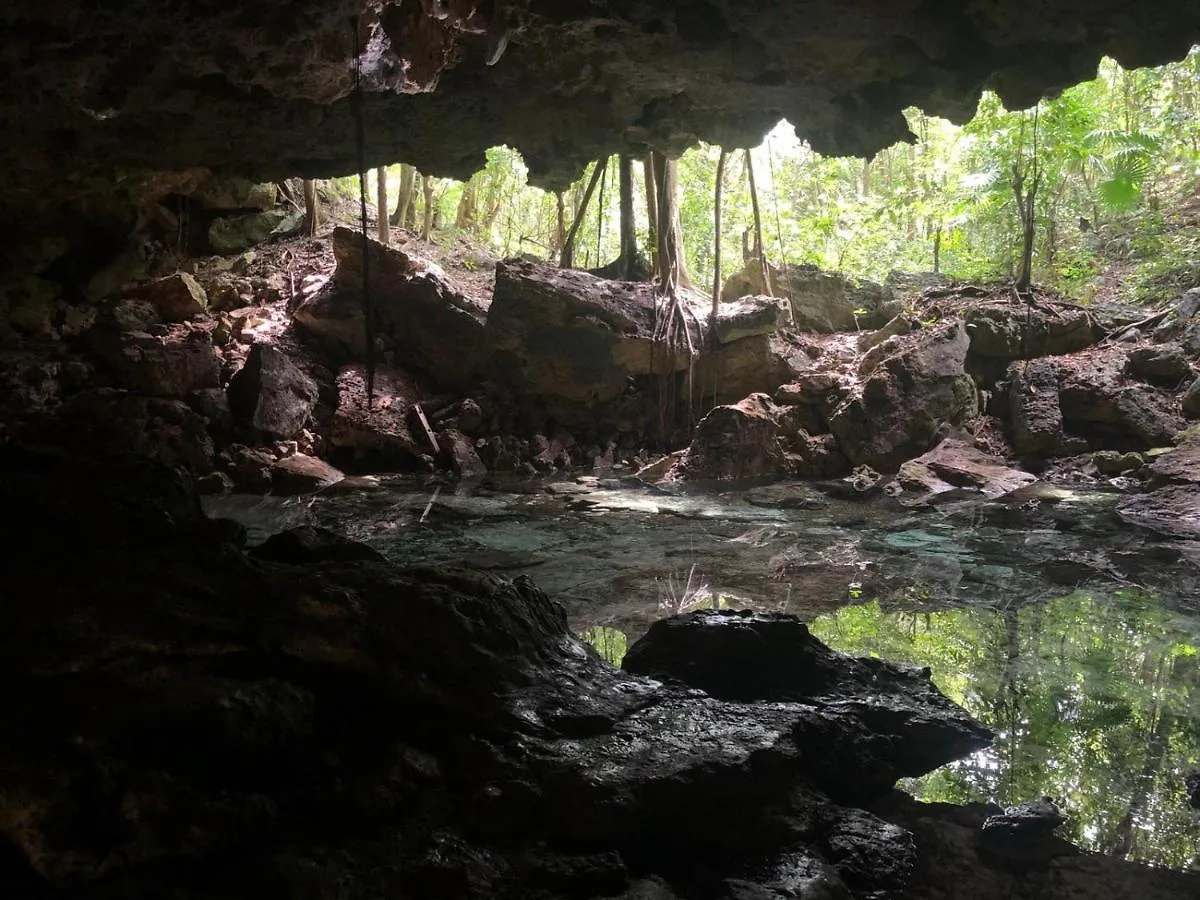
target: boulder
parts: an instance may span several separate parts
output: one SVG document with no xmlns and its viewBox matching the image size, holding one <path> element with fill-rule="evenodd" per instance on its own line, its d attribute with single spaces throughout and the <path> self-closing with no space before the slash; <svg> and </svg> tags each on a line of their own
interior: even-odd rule
<svg viewBox="0 0 1200 900">
<path fill-rule="evenodd" d="M 742 297 L 721 303 L 718 307 L 716 319 L 711 323 L 720 344 L 728 344 L 743 338 L 773 333 L 783 327 L 791 324 L 791 310 L 787 299 L 759 295 Z"/>
<path fill-rule="evenodd" d="M 1200 378 L 1196 378 L 1189 386 L 1181 398 L 1181 409 L 1183 414 L 1190 419 L 1196 419 L 1200 418 Z"/>
<path fill-rule="evenodd" d="M 311 493 L 337 483 L 345 477 L 342 472 L 320 459 L 301 453 L 296 453 L 273 462 L 270 469 L 272 494 L 291 495 Z"/>
<path fill-rule="evenodd" d="M 781 410 L 764 394 L 752 394 L 736 404 L 719 406 L 709 411 L 696 427 L 691 443 L 668 475 L 677 479 L 735 479 L 782 473 L 786 470 L 784 451 L 779 435 L 779 414 Z"/>
<path fill-rule="evenodd" d="M 1103 337 L 1104 333 L 1096 324 L 1095 318 L 1085 309 L 1060 305 L 1054 309 L 1059 315 L 1054 315 L 1041 308 L 1004 302 L 990 302 L 971 307 L 963 316 L 970 339 L 970 350 L 973 355 L 992 359 L 1013 360 L 1072 353 L 1091 345 Z"/>
<path fill-rule="evenodd" d="M 182 322 L 206 312 L 208 308 L 208 294 L 192 275 L 185 273 L 177 273 L 124 292 L 124 297 L 150 303 L 157 312 L 159 321 L 170 322 Z"/>
<path fill-rule="evenodd" d="M 265 211 L 215 218 L 209 227 L 208 238 L 214 252 L 218 254 L 232 254 L 239 253 L 265 241 L 273 236 L 286 234 L 296 230 L 304 217 L 301 212 L 291 212 L 281 209 L 270 209 Z"/>
<path fill-rule="evenodd" d="M 150 300 L 131 298 L 122 298 L 102 307 L 98 320 L 100 325 L 107 329 L 122 332 L 144 332 L 152 325 L 158 324 L 164 321 L 156 306 Z"/>
<path fill-rule="evenodd" d="M 160 338 L 138 332 L 122 333 L 115 342 L 108 343 L 106 355 L 113 371 L 116 386 L 155 396 L 183 397 L 195 391 L 218 388 L 220 384 L 220 364 L 212 346 L 210 333 L 200 331 L 172 331 Z"/>
<path fill-rule="evenodd" d="M 455 473 L 463 478 L 471 478 L 486 474 L 487 468 L 478 455 L 471 439 L 456 429 L 447 429 L 438 436 L 440 448 Z"/>
<path fill-rule="evenodd" d="M 464 391 L 475 386 L 486 365 L 483 356 L 483 310 L 455 289 L 438 266 L 403 251 L 369 240 L 372 304 L 378 355 L 389 352 L 409 370 L 443 390 Z M 337 265 L 333 278 L 320 290 L 306 298 L 293 312 L 294 320 L 307 335 L 343 362 L 365 362 L 366 350 L 362 289 L 362 239 L 360 233 L 338 226 L 331 237 Z"/>
<path fill-rule="evenodd" d="M 1189 540 L 1200 540 L 1200 438 L 1192 437 L 1169 452 L 1159 455 L 1147 466 L 1149 492 L 1124 498 L 1118 506 L 1118 515 L 1122 520 L 1151 530 L 1168 537 Z"/>
<path fill-rule="evenodd" d="M 899 466 L 897 480 L 904 492 L 900 502 L 910 503 L 927 503 L 941 493 L 966 491 L 977 492 L 983 499 L 996 499 L 1037 481 L 1036 476 L 1007 465 L 1000 459 L 982 451 L 963 440 L 950 438 L 942 441 L 932 450 Z"/>
<path fill-rule="evenodd" d="M 695 361 L 691 394 L 710 404 L 734 403 L 752 393 L 773 393 L 782 385 L 793 382 L 813 364 L 805 345 L 785 331 L 744 337 L 713 349 L 703 349 Z M 681 388 L 681 400 L 687 403 L 689 386 L 685 383 Z"/>
<path fill-rule="evenodd" d="M 976 387 L 964 368 L 969 341 L 962 322 L 956 321 L 900 339 L 904 342 L 892 355 L 880 361 L 868 378 L 831 413 L 828 424 L 843 453 L 854 466 L 867 465 L 882 472 L 893 472 L 905 461 L 929 450 L 936 443 L 941 428 L 961 425 L 977 414 Z"/>
<path fill-rule="evenodd" d="M 781 269 L 770 265 L 768 273 L 773 295 L 786 297 L 791 307 L 793 327 L 799 331 L 829 333 L 878 328 L 899 312 L 889 291 L 877 283 L 855 280 L 836 272 L 825 272 L 812 265 L 787 265 Z M 727 280 L 722 290 L 722 300 L 734 300 L 749 295 L 763 295 L 760 264 L 756 258 L 748 261 L 744 269 Z"/>
<path fill-rule="evenodd" d="M 1086 438 L 1105 449 L 1144 450 L 1171 444 L 1173 439 L 1185 426 L 1178 397 L 1164 390 L 1142 383 L 1129 381 L 1124 375 L 1125 353 L 1117 345 L 1100 351 L 1059 360 L 1059 398 L 1065 431 Z"/>
<path fill-rule="evenodd" d="M 697 425 L 691 443 L 666 474 L 667 480 L 689 480 L 740 479 L 771 475 L 789 475 L 799 477 L 830 477 L 844 472 L 849 467 L 832 435 L 810 433 L 804 426 L 807 417 L 797 416 L 796 410 L 774 404 L 766 394 L 758 393 L 749 396 L 737 403 L 713 408 Z"/>
<path fill-rule="evenodd" d="M 337 377 L 338 398 L 329 437 L 331 447 L 343 454 L 351 454 L 356 461 L 369 460 L 370 467 L 382 471 L 412 468 L 423 457 L 434 453 L 419 424 L 415 422 L 415 405 L 422 394 L 412 376 L 396 367 L 382 366 L 375 371 L 375 392 L 372 405 L 368 409 L 365 367 L 359 363 L 343 367 Z"/>
<path fill-rule="evenodd" d="M 1134 378 L 1169 389 L 1176 389 L 1182 384 L 1189 382 L 1196 376 L 1182 348 L 1178 344 L 1168 343 L 1135 348 L 1129 352 L 1125 366 L 1126 373 Z"/>
<path fill-rule="evenodd" d="M 197 187 L 190 195 L 190 199 L 202 209 L 220 211 L 230 211 L 251 209 L 268 210 L 276 204 L 278 191 L 274 183 L 255 183 L 247 179 L 236 176 L 210 176 Z"/>
<path fill-rule="evenodd" d="M 1015 363 L 1010 367 L 1008 379 L 1009 391 L 1008 405 L 1013 448 L 1019 455 L 1040 455 L 1052 453 L 1061 447 L 1063 440 L 1063 416 L 1059 398 L 1059 368 L 1051 361 L 1037 361 L 1028 363 Z"/>
<path fill-rule="evenodd" d="M 497 265 L 495 294 L 487 316 L 486 339 L 494 354 L 493 367 L 498 380 L 523 394 L 591 404 L 611 403 L 621 397 L 634 377 L 687 369 L 687 352 L 673 354 L 654 341 L 656 300 L 654 285 L 603 280 L 585 273 L 523 260 L 510 260 Z M 708 316 L 703 298 L 684 292 L 685 306 L 695 346 L 703 345 L 698 323 Z"/>
<path fill-rule="evenodd" d="M 206 420 L 208 431 L 217 447 L 225 446 L 232 438 L 234 423 L 226 391 L 219 388 L 208 388 L 192 392 L 186 398 L 189 406 Z"/>
<path fill-rule="evenodd" d="M 229 404 L 236 424 L 257 437 L 268 440 L 287 440 L 296 436 L 304 426 L 318 398 L 318 386 L 280 350 L 267 344 L 255 344 L 251 349 L 244 365 L 232 379 L 228 387 Z"/>
</svg>

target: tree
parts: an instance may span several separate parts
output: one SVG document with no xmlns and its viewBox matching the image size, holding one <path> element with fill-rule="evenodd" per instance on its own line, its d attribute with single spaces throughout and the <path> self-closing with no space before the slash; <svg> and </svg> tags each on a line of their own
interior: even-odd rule
<svg viewBox="0 0 1200 900">
<path fill-rule="evenodd" d="M 415 209 L 414 196 L 416 172 L 414 166 L 402 162 L 401 167 L 400 182 L 396 206 L 390 220 L 391 225 L 411 229 L 415 226 Z"/>
<path fill-rule="evenodd" d="M 304 198 L 305 212 L 302 228 L 305 234 L 310 236 L 315 235 L 320 224 L 320 215 L 319 200 L 315 180 L 305 179 L 302 183 L 302 190 Z"/>
<path fill-rule="evenodd" d="M 1032 122 L 1032 148 L 1027 157 L 1021 152 L 1012 164 L 1012 187 L 1016 201 L 1021 230 L 1021 248 L 1014 286 L 1019 295 L 1028 292 L 1032 278 L 1032 269 L 1036 228 L 1035 204 L 1042 177 L 1038 152 L 1038 111 L 1035 107 Z"/>
<path fill-rule="evenodd" d="M 431 239 L 435 218 L 435 208 L 434 201 L 435 183 L 433 177 L 427 174 L 421 175 L 422 183 L 422 190 L 424 203 L 423 210 L 423 222 L 421 232 L 421 238 L 427 242 Z"/>
<path fill-rule="evenodd" d="M 714 270 L 711 315 L 714 327 L 719 310 L 722 286 L 721 258 L 722 244 L 722 227 L 721 216 L 724 170 L 728 152 L 722 147 L 719 155 L 714 183 Z M 715 326 L 712 331 L 715 341 Z"/>
<path fill-rule="evenodd" d="M 387 169 L 384 165 L 376 169 L 377 189 L 377 227 L 379 242 L 386 246 L 390 243 L 390 233 L 388 215 L 387 190 Z"/>
<path fill-rule="evenodd" d="M 763 292 L 768 296 L 773 296 L 765 250 L 760 210 L 751 154 L 748 148 L 745 152 L 745 165 L 750 191 L 752 205 L 754 225 L 755 249 L 759 264 Z"/>
<path fill-rule="evenodd" d="M 559 263 L 561 268 L 572 268 L 574 263 L 574 244 L 581 225 L 584 220 L 588 204 L 597 184 L 602 177 L 607 164 L 607 159 L 602 159 L 596 163 L 591 177 L 585 190 L 578 210 L 565 238 Z"/>
</svg>

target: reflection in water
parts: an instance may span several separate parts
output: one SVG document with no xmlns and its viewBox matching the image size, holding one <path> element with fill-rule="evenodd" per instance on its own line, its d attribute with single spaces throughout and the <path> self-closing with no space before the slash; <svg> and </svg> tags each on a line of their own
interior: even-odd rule
<svg viewBox="0 0 1200 900">
<path fill-rule="evenodd" d="M 1000 734 L 994 749 L 934 773 L 911 786 L 925 798 L 959 801 L 982 798 L 1005 804 L 1049 794 L 1072 815 L 1073 837 L 1087 847 L 1180 867 L 1196 853 L 1200 829 L 1185 806 L 1181 775 L 1200 766 L 1200 655 L 1200 577 L 1180 551 L 1115 522 L 1111 492 L 1077 492 L 1040 512 L 996 502 L 913 512 L 891 504 L 816 498 L 806 485 L 780 486 L 812 502 L 778 507 L 736 485 L 721 494 L 625 489 L 552 496 L 537 481 L 491 482 L 442 490 L 434 503 L 431 485 L 410 479 L 384 478 L 377 490 L 321 494 L 307 498 L 209 498 L 209 512 L 242 520 L 255 542 L 285 527 L 308 523 L 329 527 L 367 543 L 398 563 L 468 565 L 508 577 L 524 571 L 566 608 L 572 624 L 614 665 L 654 620 L 702 608 L 780 610 L 814 622 L 814 631 L 838 649 L 931 666 L 940 687 Z"/>
<path fill-rule="evenodd" d="M 1068 837 L 1089 849 L 1181 868 L 1197 853 L 1200 828 L 1184 797 L 1183 774 L 1200 766 L 1200 648 L 1200 622 L 1165 610 L 1156 596 L 1132 587 L 1108 592 L 1078 591 L 1040 603 L 1002 609 L 962 608 L 927 613 L 887 612 L 876 602 L 846 608 L 812 621 L 813 632 L 839 651 L 931 666 L 937 686 L 997 732 L 995 747 L 903 785 L 922 799 L 955 802 L 986 800 L 1006 805 L 1046 795 L 1058 801 L 1070 816 Z"/>
</svg>

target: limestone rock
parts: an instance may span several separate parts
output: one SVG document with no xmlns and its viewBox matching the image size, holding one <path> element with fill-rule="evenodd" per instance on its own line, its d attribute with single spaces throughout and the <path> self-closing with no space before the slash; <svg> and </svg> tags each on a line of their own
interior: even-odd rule
<svg viewBox="0 0 1200 900">
<path fill-rule="evenodd" d="M 454 472 L 464 479 L 486 474 L 487 468 L 480 459 L 470 438 L 455 429 L 448 429 L 439 434 L 439 443 L 443 454 L 447 457 Z"/>
<path fill-rule="evenodd" d="M 125 297 L 146 301 L 153 305 L 158 314 L 160 321 L 171 322 L 182 322 L 206 312 L 208 308 L 208 297 L 204 289 L 193 276 L 187 273 L 178 273 L 146 284 L 126 292 Z"/>
<path fill-rule="evenodd" d="M 905 492 L 900 501 L 908 503 L 926 503 L 940 494 L 952 491 L 970 490 L 987 499 L 996 499 L 1037 481 L 1036 476 L 1007 465 L 1002 460 L 990 455 L 959 439 L 945 439 L 932 450 L 900 466 L 897 480 Z"/>
<path fill-rule="evenodd" d="M 100 316 L 100 322 L 112 329 L 123 332 L 144 332 L 152 325 L 161 323 L 163 319 L 156 306 L 150 300 L 126 298 L 112 302 L 104 307 Z"/>
<path fill-rule="evenodd" d="M 245 365 L 231 380 L 228 389 L 230 407 L 236 424 L 267 440 L 287 440 L 295 437 L 304 426 L 318 398 L 317 385 L 280 350 L 267 344 L 255 344 L 248 354 Z"/>
<path fill-rule="evenodd" d="M 205 332 L 186 332 L 176 331 L 159 338 L 138 331 L 119 335 L 119 343 L 112 347 L 109 360 L 113 367 L 117 386 L 156 396 L 183 397 L 194 391 L 218 388 L 220 383 L 220 364 L 214 352 L 209 334 Z"/>
<path fill-rule="evenodd" d="M 1103 337 L 1103 332 L 1096 326 L 1094 317 L 1086 310 L 1066 307 L 1057 309 L 1058 317 L 1041 309 L 1008 303 L 984 303 L 969 309 L 963 318 L 969 335 L 971 353 L 980 357 L 1012 360 L 1071 353 L 1089 346 Z"/>
<path fill-rule="evenodd" d="M 942 427 L 959 426 L 977 414 L 976 386 L 964 368 L 969 339 L 961 321 L 956 321 L 909 337 L 907 343 L 893 355 L 881 361 L 867 380 L 830 415 L 829 426 L 843 452 L 853 465 L 867 465 L 884 472 L 895 471 L 901 463 L 932 448 Z"/>
<path fill-rule="evenodd" d="M 1195 419 L 1200 418 L 1200 378 L 1197 378 L 1191 383 L 1181 399 L 1181 405 L 1183 414 L 1190 419 Z"/>
<path fill-rule="evenodd" d="M 703 350 L 695 361 L 691 389 L 692 394 L 714 404 L 734 403 L 752 393 L 773 393 L 782 385 L 793 382 L 813 364 L 804 344 L 785 331 L 745 337 L 711 350 Z M 688 386 L 682 385 L 680 401 L 687 403 Z"/>
<path fill-rule="evenodd" d="M 1063 440 L 1063 416 L 1059 398 L 1059 382 L 1058 367 L 1050 361 L 1012 364 L 1009 371 L 1009 412 L 1013 447 L 1019 455 L 1047 454 L 1059 449 Z"/>
<path fill-rule="evenodd" d="M 359 363 L 343 367 L 337 377 L 338 399 L 330 434 L 330 445 L 337 450 L 353 454 L 354 459 L 378 470 L 404 469 L 412 467 L 424 456 L 434 452 L 419 425 L 414 422 L 414 406 L 421 394 L 412 376 L 395 367 L 381 366 L 375 372 L 375 393 L 372 406 L 368 410 L 365 367 Z"/>
<path fill-rule="evenodd" d="M 673 477 L 695 479 L 734 479 L 781 473 L 785 471 L 784 449 L 779 438 L 779 408 L 764 394 L 752 394 L 736 404 L 715 407 L 697 425 L 691 444 L 672 470 Z"/>
<path fill-rule="evenodd" d="M 310 493 L 337 483 L 345 477 L 341 471 L 319 459 L 302 453 L 297 453 L 273 462 L 271 468 L 271 492 L 280 495 L 290 495 Z"/>
<path fill-rule="evenodd" d="M 578 403 L 610 403 L 624 394 L 632 377 L 687 368 L 686 352 L 673 359 L 664 347 L 654 345 L 655 297 L 653 285 L 603 280 L 579 271 L 562 270 L 547 264 L 513 260 L 498 264 L 494 298 L 487 316 L 486 337 L 494 355 L 494 369 L 500 380 L 525 394 L 557 398 Z M 692 314 L 699 319 L 707 315 L 697 297 Z"/>
<path fill-rule="evenodd" d="M 209 227 L 208 239 L 215 253 L 222 254 L 239 253 L 265 241 L 275 235 L 290 233 L 299 227 L 304 214 L 297 212 L 290 212 L 280 209 L 272 209 L 243 215 L 216 218 Z"/>
<path fill-rule="evenodd" d="M 1184 429 L 1179 399 L 1166 391 L 1138 382 L 1131 382 L 1124 377 L 1124 354 L 1118 347 L 1076 358 L 1066 357 L 1060 361 L 1059 397 L 1065 429 L 1070 433 L 1085 437 L 1107 449 L 1142 450 L 1169 445 L 1176 434 Z"/>
<path fill-rule="evenodd" d="M 1134 349 L 1129 353 L 1125 369 L 1130 376 L 1158 386 L 1173 389 L 1192 380 L 1195 374 L 1182 348 L 1177 344 L 1159 344 Z"/>
<path fill-rule="evenodd" d="M 742 338 L 772 333 L 783 327 L 791 324 L 791 309 L 786 299 L 758 295 L 754 296 L 745 296 L 719 304 L 714 327 L 717 339 L 721 344 L 728 344 Z"/>
<path fill-rule="evenodd" d="M 278 192 L 274 183 L 255 183 L 247 179 L 234 176 L 212 176 L 202 182 L 190 195 L 190 199 L 204 209 L 226 211 L 252 209 L 267 210 L 275 205 Z"/>
<path fill-rule="evenodd" d="M 445 390 L 464 391 L 475 386 L 486 362 L 482 358 L 483 311 L 453 287 L 439 267 L 417 257 L 370 240 L 369 245 L 373 308 L 378 351 L 394 353 L 407 369 Z M 356 232 L 338 226 L 332 238 L 337 265 L 334 276 L 323 289 L 305 299 L 293 312 L 296 323 L 313 339 L 344 362 L 364 362 L 366 354 L 362 284 L 362 237 Z"/>
<path fill-rule="evenodd" d="M 856 281 L 836 272 L 825 272 L 812 265 L 788 265 L 781 269 L 770 265 L 768 272 L 773 294 L 787 298 L 791 308 L 793 326 L 796 330 L 829 333 L 879 327 L 895 315 L 891 294 L 882 285 L 867 281 Z M 761 268 L 757 259 L 751 259 L 742 271 L 728 279 L 722 290 L 722 299 L 734 300 L 747 295 L 764 293 L 761 281 Z"/>
</svg>

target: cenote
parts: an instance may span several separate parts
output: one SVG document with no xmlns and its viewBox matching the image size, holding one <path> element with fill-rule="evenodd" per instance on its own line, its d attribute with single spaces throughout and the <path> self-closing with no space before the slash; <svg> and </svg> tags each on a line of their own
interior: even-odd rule
<svg viewBox="0 0 1200 900">
<path fill-rule="evenodd" d="M 1043 795 L 1053 798 L 1067 814 L 1066 837 L 1087 849 L 1180 869 L 1189 866 L 1200 840 L 1200 816 L 1188 809 L 1183 776 L 1200 765 L 1200 618 L 1195 569 L 1167 544 L 1115 520 L 1116 494 L 1095 489 L 1060 492 L 1051 503 L 964 502 L 909 510 L 887 497 L 859 498 L 852 492 L 795 483 L 670 491 L 593 478 L 568 481 L 493 479 L 457 486 L 386 477 L 367 487 L 300 498 L 229 497 L 207 501 L 208 513 L 242 521 L 254 543 L 284 528 L 307 524 L 332 528 L 404 564 L 464 565 L 509 578 L 525 572 L 567 608 L 572 627 L 614 666 L 655 619 L 707 608 L 775 610 L 797 614 L 826 644 L 845 653 L 931 667 L 935 685 L 998 734 L 993 747 L 900 786 L 927 801 L 1015 803 Z"/>
</svg>

